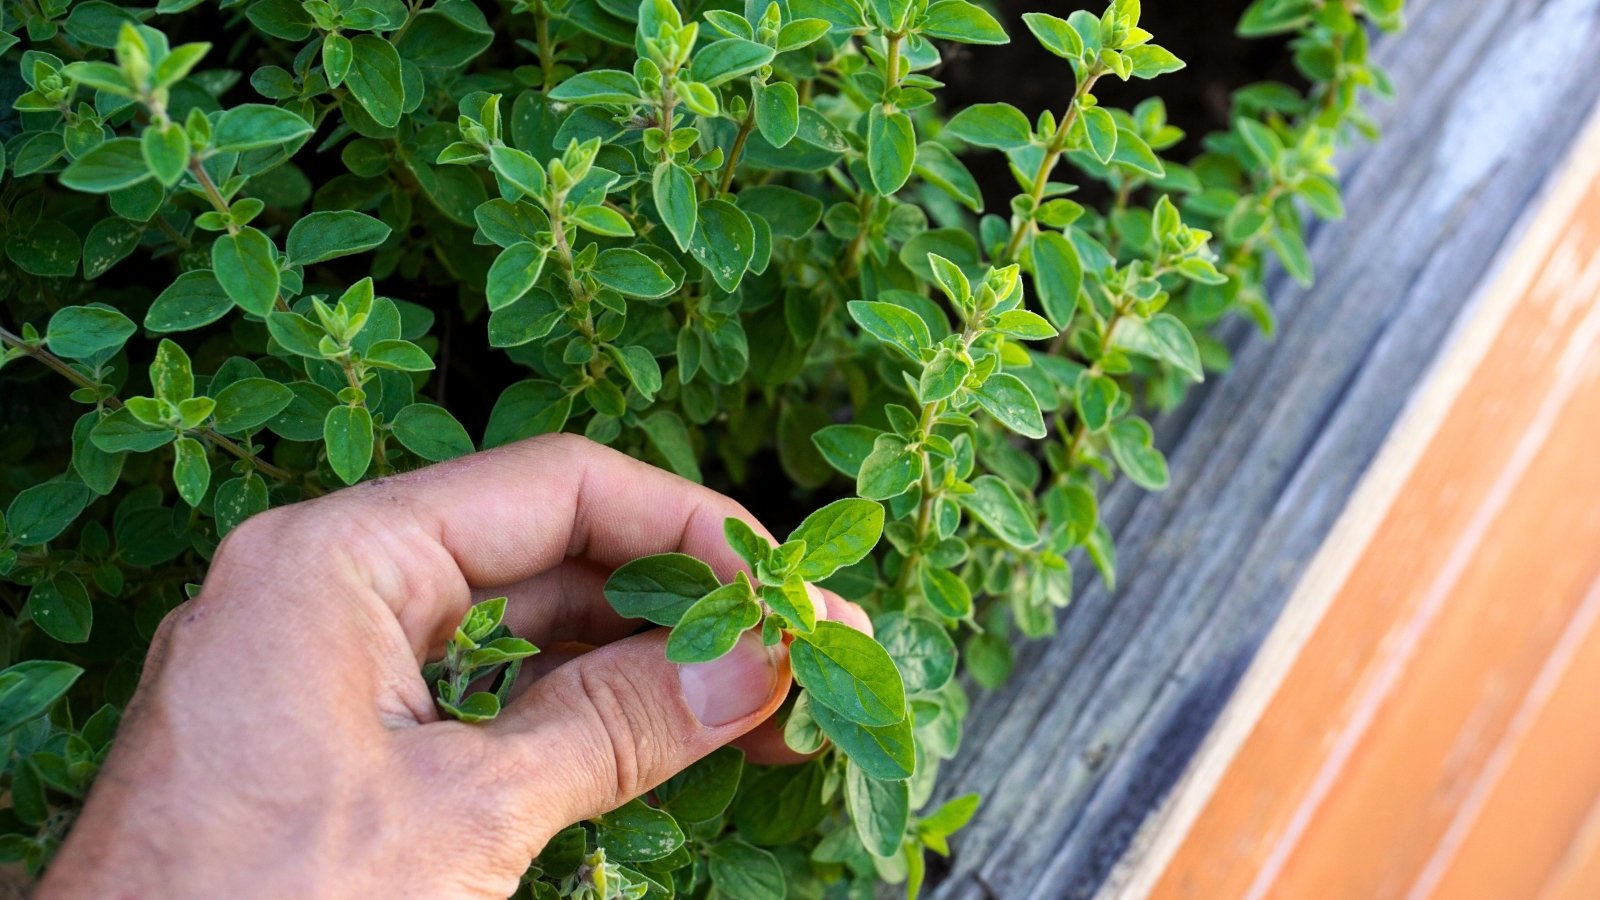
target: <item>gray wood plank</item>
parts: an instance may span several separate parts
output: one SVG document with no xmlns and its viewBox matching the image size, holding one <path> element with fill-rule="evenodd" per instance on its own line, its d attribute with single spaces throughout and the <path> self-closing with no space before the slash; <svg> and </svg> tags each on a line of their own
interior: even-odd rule
<svg viewBox="0 0 1600 900">
<path fill-rule="evenodd" d="M 1275 290 L 1282 329 L 1272 342 L 1238 328 L 1235 371 L 1204 385 L 1184 410 L 1158 423 L 1176 487 L 1156 496 L 1119 484 L 1104 505 L 1117 537 L 1124 583 L 1110 595 L 1096 583 L 1064 612 L 1058 637 L 1023 648 L 1012 683 L 999 692 L 976 696 L 962 753 L 945 767 L 941 797 L 978 790 L 986 799 L 974 823 L 958 837 L 948 869 L 935 872 L 934 895 L 940 898 L 1090 897 L 1124 853 L 1138 828 L 1182 773 L 1366 468 L 1512 234 L 1523 209 L 1541 190 L 1600 97 L 1600 0 L 1410 0 L 1410 28 L 1378 48 L 1400 91 L 1397 100 L 1377 110 L 1385 139 L 1346 158 L 1349 218 L 1319 229 L 1312 241 L 1319 282 L 1303 292 L 1281 279 Z"/>
</svg>

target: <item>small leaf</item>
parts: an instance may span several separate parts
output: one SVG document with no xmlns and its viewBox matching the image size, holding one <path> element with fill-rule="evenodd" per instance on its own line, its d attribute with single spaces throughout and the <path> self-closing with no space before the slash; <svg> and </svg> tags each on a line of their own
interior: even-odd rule
<svg viewBox="0 0 1600 900">
<path fill-rule="evenodd" d="M 230 298 L 245 311 L 264 317 L 272 310 L 278 298 L 280 275 L 272 240 L 255 228 L 245 227 L 236 234 L 220 235 L 212 247 L 212 268 L 215 278 Z"/>
<path fill-rule="evenodd" d="M 862 328 L 880 340 L 897 348 L 913 359 L 919 358 L 922 351 L 932 343 L 927 324 L 912 311 L 896 304 L 879 301 L 851 301 L 847 306 L 850 315 Z"/>
<path fill-rule="evenodd" d="M 677 663 L 690 663 L 714 660 L 731 651 L 742 633 L 756 625 L 761 618 L 761 611 L 748 584 L 741 581 L 722 586 L 705 595 L 684 611 L 670 633 L 666 649 L 667 660 Z"/>
<path fill-rule="evenodd" d="M 242 152 L 281 145 L 310 135 L 315 130 L 311 124 L 290 110 L 264 104 L 248 103 L 226 110 L 217 121 L 213 129 L 213 144 L 217 150 L 225 152 Z"/>
<path fill-rule="evenodd" d="M 658 213 L 680 250 L 687 250 L 694 235 L 698 217 L 697 199 L 692 175 L 685 169 L 669 160 L 657 164 L 653 172 L 652 183 L 654 200 Z"/>
<path fill-rule="evenodd" d="M 885 112 L 880 104 L 870 108 L 867 141 L 867 154 L 868 166 L 875 189 L 880 195 L 889 195 L 899 190 L 909 178 L 915 163 L 916 151 L 915 133 L 909 116 L 901 111 Z"/>
<path fill-rule="evenodd" d="M 474 450 L 472 441 L 465 428 L 445 408 L 429 403 L 412 403 L 395 415 L 392 425 L 395 436 L 405 448 L 432 463 L 469 454 Z"/>
<path fill-rule="evenodd" d="M 1028 548 L 1038 543 L 1039 535 L 1034 516 L 1002 479 L 993 475 L 981 475 L 972 482 L 973 493 L 955 495 L 958 502 L 991 531 L 1007 543 L 1019 548 Z"/>
<path fill-rule="evenodd" d="M 1032 143 L 1032 131 L 1027 117 L 1014 107 L 1004 103 L 985 103 L 966 107 L 951 118 L 944 128 L 945 132 L 969 144 L 1004 150 L 1017 150 Z"/>
<path fill-rule="evenodd" d="M 1008 373 L 997 373 L 988 379 L 973 392 L 981 407 L 1009 429 L 1023 436 L 1038 439 L 1047 434 L 1038 402 L 1027 386 L 1019 379 Z"/>
<path fill-rule="evenodd" d="M 291 228 L 285 245 L 288 262 L 301 265 L 308 265 L 372 249 L 382 244 L 390 236 L 391 228 L 379 219 L 356 211 L 341 210 L 315 212 L 299 218 Z"/>
<path fill-rule="evenodd" d="M 810 514 L 788 537 L 787 541 L 805 541 L 806 551 L 794 573 L 807 582 L 819 581 L 841 568 L 854 564 L 867 556 L 877 544 L 884 526 L 884 509 L 880 503 L 865 499 L 845 498 L 833 502 Z"/>
<path fill-rule="evenodd" d="M 808 690 L 816 700 L 858 724 L 870 726 L 892 725 L 906 718 L 905 694 L 900 675 L 886 651 L 869 636 L 837 622 L 820 621 L 812 633 L 800 636 L 790 647 L 794 679 Z"/>
<path fill-rule="evenodd" d="M 668 553 L 636 559 L 618 568 L 605 583 L 604 594 L 618 614 L 628 618 L 642 618 L 663 626 L 675 626 L 688 608 L 721 585 L 709 566 L 699 560 L 681 553 Z"/>
<path fill-rule="evenodd" d="M 46 330 L 46 343 L 52 353 L 70 359 L 85 359 L 117 350 L 136 332 L 137 327 L 133 321 L 117 310 L 101 306 L 69 306 L 60 309 L 52 315 Z"/>
<path fill-rule="evenodd" d="M 328 411 L 324 424 L 323 438 L 327 448 L 328 461 L 334 472 L 345 484 L 354 484 L 362 478 L 370 465 L 373 454 L 373 424 L 370 412 L 363 406 L 336 406 Z"/>
</svg>

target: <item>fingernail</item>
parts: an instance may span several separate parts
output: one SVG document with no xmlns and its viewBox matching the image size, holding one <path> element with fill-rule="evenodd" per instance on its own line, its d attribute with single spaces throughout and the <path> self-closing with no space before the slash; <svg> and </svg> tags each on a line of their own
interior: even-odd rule
<svg viewBox="0 0 1600 900">
<path fill-rule="evenodd" d="M 731 651 L 714 661 L 679 665 L 679 675 L 684 697 L 694 715 L 704 726 L 715 727 L 730 723 L 750 715 L 764 706 L 773 693 L 777 675 L 771 651 L 761 643 L 758 632 L 752 631 L 743 635 Z"/>
</svg>

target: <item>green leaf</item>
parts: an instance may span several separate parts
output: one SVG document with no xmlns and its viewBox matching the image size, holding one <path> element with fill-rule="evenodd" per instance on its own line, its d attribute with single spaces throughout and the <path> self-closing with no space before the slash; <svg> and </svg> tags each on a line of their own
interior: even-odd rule
<svg viewBox="0 0 1600 900">
<path fill-rule="evenodd" d="M 542 380 L 530 379 L 513 384 L 502 392 L 491 411 L 482 442 L 483 450 L 536 435 L 560 431 L 571 412 L 572 395 L 555 383 Z"/>
<path fill-rule="evenodd" d="M 983 197 L 976 180 L 964 164 L 944 145 L 933 142 L 923 142 L 917 147 L 915 172 L 925 181 L 937 187 L 974 212 L 981 212 L 983 208 Z"/>
<path fill-rule="evenodd" d="M 7 734 L 42 715 L 68 690 L 83 672 L 80 667 L 64 662 L 53 660 L 34 659 L 15 664 L 0 672 L 0 734 Z"/>
<path fill-rule="evenodd" d="M 813 630 L 817 621 L 816 606 L 806 588 L 804 580 L 797 576 L 791 576 L 781 584 L 766 584 L 761 587 L 760 596 L 775 613 L 783 617 L 797 632 L 808 633 Z"/>
<path fill-rule="evenodd" d="M 852 721 L 841 713 L 803 694 L 804 699 L 812 700 L 807 704 L 809 714 L 826 737 L 842 750 L 851 761 L 871 777 L 882 780 L 910 779 L 916 765 L 912 722 L 909 716 L 888 726 L 864 726 Z"/>
<path fill-rule="evenodd" d="M 881 780 L 870 777 L 861 767 L 853 764 L 847 767 L 845 782 L 845 798 L 852 822 L 859 837 L 870 852 L 879 857 L 891 857 L 898 853 L 910 820 L 909 784 L 902 780 Z"/>
<path fill-rule="evenodd" d="M 905 693 L 900 675 L 886 651 L 869 636 L 837 622 L 820 621 L 812 633 L 800 636 L 790 647 L 794 679 L 818 700 L 851 721 L 868 726 L 892 725 L 906 717 Z"/>
<path fill-rule="evenodd" d="M 430 403 L 412 403 L 395 415 L 392 425 L 395 436 L 404 447 L 424 459 L 434 462 L 466 455 L 474 451 L 473 443 L 466 430 L 448 410 Z"/>
<path fill-rule="evenodd" d="M 953 641 L 944 627 L 926 618 L 895 612 L 884 616 L 874 624 L 876 636 L 899 668 L 906 691 L 910 694 L 927 693 L 939 690 L 954 676 L 957 660 L 957 652 Z M 952 574 L 941 569 L 941 574 Z"/>
<path fill-rule="evenodd" d="M 740 38 L 726 38 L 703 46 L 694 56 L 691 62 L 690 73 L 694 80 L 713 88 L 740 76 L 750 73 L 772 61 L 776 54 L 774 49 L 762 44 Z"/>
<path fill-rule="evenodd" d="M 372 249 L 382 244 L 390 236 L 391 228 L 379 219 L 356 211 L 342 210 L 315 212 L 299 218 L 291 228 L 286 241 L 286 256 L 289 262 L 298 265 L 308 265 Z"/>
<path fill-rule="evenodd" d="M 1055 337 L 1058 332 L 1046 319 L 1030 311 L 1021 309 L 1013 309 L 1002 313 L 997 317 L 991 328 L 995 332 L 1022 340 L 1041 340 Z"/>
<path fill-rule="evenodd" d="M 1166 362 L 1196 382 L 1205 380 L 1198 347 L 1188 329 L 1179 319 L 1167 313 L 1159 313 L 1148 320 L 1126 317 L 1120 320 L 1113 335 L 1112 346 L 1128 352 Z"/>
<path fill-rule="evenodd" d="M 755 247 L 755 234 L 748 218 L 736 205 L 723 200 L 712 200 L 700 204 L 696 229 L 689 250 L 724 291 L 731 292 L 737 288 L 753 258 Z"/>
<path fill-rule="evenodd" d="M 177 435 L 172 429 L 145 425 L 136 419 L 128 409 L 124 408 L 104 417 L 91 429 L 90 440 L 100 450 L 107 453 L 130 452 L 147 452 L 158 448 L 172 441 Z"/>
<path fill-rule="evenodd" d="M 470 695 L 458 704 L 447 703 L 443 698 L 436 698 L 439 706 L 455 719 L 468 724 L 475 724 L 492 720 L 498 716 L 501 709 L 499 698 L 494 694 L 483 690 Z"/>
<path fill-rule="evenodd" d="M 1084 107 L 1080 114 L 1087 140 L 1087 148 L 1100 163 L 1109 163 L 1116 151 L 1119 137 L 1115 119 L 1104 107 Z"/>
<path fill-rule="evenodd" d="M 145 161 L 140 141 L 129 136 L 107 140 L 80 156 L 64 169 L 59 176 L 62 185 L 73 190 L 91 193 L 106 193 L 135 185 L 152 177 L 153 173 Z"/>
<path fill-rule="evenodd" d="M 674 283 L 658 263 L 639 251 L 628 248 L 611 248 L 600 253 L 592 271 L 594 279 L 602 285 L 626 296 L 654 299 L 668 295 L 675 289 Z"/>
<path fill-rule="evenodd" d="M 760 620 L 761 610 L 748 584 L 741 581 L 716 588 L 687 608 L 673 627 L 666 648 L 667 660 L 677 663 L 695 663 L 717 659 L 732 650 L 743 632 L 755 626 Z"/>
<path fill-rule="evenodd" d="M 872 452 L 863 460 L 857 478 L 857 493 L 864 498 L 874 500 L 887 500 L 905 493 L 922 477 L 923 461 L 921 454 L 911 450 L 905 439 L 895 434 L 882 434 L 875 441 Z"/>
<path fill-rule="evenodd" d="M 370 412 L 363 406 L 341 406 L 329 410 L 324 421 L 323 438 L 326 445 L 329 465 L 337 476 L 346 484 L 353 484 L 360 480 L 367 471 L 373 457 L 373 422 Z"/>
<path fill-rule="evenodd" d="M 544 249 L 528 241 L 515 243 L 501 251 L 489 268 L 486 286 L 488 307 L 492 311 L 498 311 L 515 303 L 529 292 L 540 275 L 546 256 Z"/>
<path fill-rule="evenodd" d="M 286 386 L 269 378 L 251 377 L 233 382 L 217 393 L 213 428 L 223 434 L 238 434 L 262 425 L 283 411 L 293 399 L 293 392 Z"/>
<path fill-rule="evenodd" d="M 627 618 L 642 618 L 660 625 L 675 626 L 689 607 L 721 586 L 708 564 L 682 553 L 667 553 L 636 559 L 616 569 L 607 581 L 604 588 L 605 597 L 619 614 Z"/>
<path fill-rule="evenodd" d="M 521 299 L 504 308 L 496 310 L 490 316 L 488 328 L 491 347 L 499 348 L 516 347 L 547 336 L 566 314 L 566 310 L 561 307 L 550 292 L 541 288 L 535 288 L 523 295 Z"/>
<path fill-rule="evenodd" d="M 577 209 L 570 215 L 570 221 L 586 231 L 604 236 L 623 237 L 632 236 L 634 232 L 626 217 L 615 210 L 601 205 L 592 205 Z"/>
<path fill-rule="evenodd" d="M 84 278 L 94 280 L 129 256 L 137 246 L 142 236 L 142 228 L 125 219 L 114 217 L 100 220 L 90 230 L 83 243 L 82 257 Z"/>
<path fill-rule="evenodd" d="M 851 301 L 846 305 L 851 317 L 867 332 L 880 340 L 897 348 L 913 359 L 917 359 L 932 343 L 927 324 L 911 310 L 893 303 L 878 301 Z"/>
<path fill-rule="evenodd" d="M 919 26 L 919 31 L 925 36 L 944 39 L 968 44 L 1001 45 L 1009 43 L 1009 38 L 1001 26 L 987 11 L 965 0 L 937 0 L 928 6 L 926 13 Z"/>
<path fill-rule="evenodd" d="M 72 437 L 72 469 L 94 493 L 103 496 L 110 493 L 119 481 L 126 455 L 119 453 L 108 453 L 98 448 L 92 440 L 93 427 L 99 423 L 101 416 L 99 412 L 88 412 L 79 418 L 74 427 Z"/>
<path fill-rule="evenodd" d="M 264 317 L 272 310 L 278 298 L 280 273 L 271 239 L 255 228 L 247 227 L 234 234 L 220 235 L 212 247 L 212 270 L 215 278 L 230 298 L 245 311 Z"/>
<path fill-rule="evenodd" d="M 77 234 L 61 222 L 46 220 L 37 223 L 25 231 L 11 234 L 5 241 L 5 254 L 26 273 L 43 277 L 67 277 L 76 273 L 81 253 L 81 247 Z"/>
<path fill-rule="evenodd" d="M 490 148 L 489 154 L 492 167 L 499 177 L 510 184 L 523 194 L 535 198 L 543 198 L 547 187 L 547 178 L 544 168 L 531 154 L 506 145 L 497 145 Z"/>
<path fill-rule="evenodd" d="M 1165 48 L 1152 44 L 1145 44 L 1122 51 L 1132 64 L 1132 73 L 1135 78 L 1148 79 L 1185 68 L 1185 63 Z"/>
<path fill-rule="evenodd" d="M 847 424 L 827 426 L 812 433 L 812 442 L 826 461 L 840 472 L 852 478 L 857 476 L 865 459 L 871 454 L 876 439 L 882 432 L 866 426 Z"/>
<path fill-rule="evenodd" d="M 970 589 L 960 577 L 949 570 L 932 566 L 923 566 L 920 575 L 920 584 L 923 596 L 932 608 L 941 615 L 955 619 L 964 618 L 972 613 L 972 599 Z"/>
<path fill-rule="evenodd" d="M 349 37 L 335 33 L 330 33 L 325 36 L 322 48 L 322 60 L 324 73 L 330 87 L 338 88 L 347 76 L 354 61 L 354 49 Z"/>
<path fill-rule="evenodd" d="M 1098 432 L 1109 423 L 1112 409 L 1120 392 L 1115 380 L 1107 376 L 1094 374 L 1085 369 L 1078 377 L 1075 389 L 1075 410 L 1086 428 L 1091 432 Z"/>
<path fill-rule="evenodd" d="M 785 147 L 795 136 L 799 127 L 799 109 L 798 92 L 794 86 L 786 82 L 777 82 L 764 86 L 755 97 L 755 121 L 760 134 L 775 147 Z"/>
<path fill-rule="evenodd" d="M 915 132 L 909 116 L 902 111 L 885 112 L 880 104 L 870 108 L 867 139 L 867 158 L 869 170 L 876 192 L 882 195 L 892 194 L 900 189 L 908 179 L 915 164 L 916 150 Z M 945 2 L 960 2 L 960 0 L 945 0 Z"/>
<path fill-rule="evenodd" d="M 436 366 L 427 352 L 417 345 L 407 341 L 395 339 L 387 339 L 374 342 L 361 355 L 362 360 L 367 366 L 410 372 L 431 371 Z"/>
<path fill-rule="evenodd" d="M 297 313 L 273 311 L 267 317 L 266 322 L 270 336 L 286 350 L 297 355 L 315 359 L 324 358 L 319 344 L 325 333 L 321 327 Z"/>
<path fill-rule="evenodd" d="M 723 814 L 735 796 L 744 767 L 744 753 L 735 747 L 720 747 L 657 787 L 654 794 L 661 807 L 680 822 L 692 824 L 708 822 Z"/>
<path fill-rule="evenodd" d="M 264 104 L 248 103 L 226 110 L 217 121 L 213 129 L 213 145 L 217 150 L 225 152 L 242 152 L 281 145 L 309 136 L 315 128 L 299 115 L 287 109 Z"/>
<path fill-rule="evenodd" d="M 654 354 L 646 347 L 637 345 L 625 346 L 607 345 L 606 350 L 632 385 L 645 400 L 653 400 L 662 385 L 661 369 Z"/>
<path fill-rule="evenodd" d="M 927 363 L 919 379 L 918 388 L 918 399 L 925 404 L 947 399 L 962 387 L 972 369 L 959 354 L 947 347 L 941 347 L 932 360 Z"/>
<path fill-rule="evenodd" d="M 169 123 L 164 127 L 152 124 L 145 127 L 141 136 L 141 150 L 147 165 L 162 184 L 170 186 L 176 183 L 186 170 L 189 158 L 189 143 L 187 135 L 183 128 L 175 123 Z"/>
<path fill-rule="evenodd" d="M 198 507 L 210 484 L 211 470 L 204 447 L 194 438 L 184 436 L 177 439 L 175 446 L 175 456 L 173 468 L 173 480 L 181 498 L 191 507 Z"/>
<path fill-rule="evenodd" d="M 943 130 L 948 134 L 973 145 L 1004 150 L 1017 150 L 1032 143 L 1032 131 L 1027 117 L 1013 106 L 1003 103 L 986 103 L 966 107 L 950 119 Z"/>
<path fill-rule="evenodd" d="M 113 352 L 120 348 L 137 330 L 135 323 L 117 310 L 101 306 L 68 306 L 57 311 L 50 319 L 46 333 L 46 344 L 54 354 L 71 359 L 84 359 Z"/>
<path fill-rule="evenodd" d="M 667 856 L 683 845 L 684 836 L 676 821 L 669 813 L 651 807 L 639 800 L 632 800 L 618 808 L 603 814 L 594 820 L 598 845 L 605 850 L 609 859 L 624 862 L 649 861 Z"/>
<path fill-rule="evenodd" d="M 29 546 L 48 542 L 60 535 L 82 512 L 92 498 L 92 493 L 83 485 L 73 481 L 57 480 L 34 485 L 19 492 L 7 507 L 4 523 L 6 530 L 16 545 Z"/>
<path fill-rule="evenodd" d="M 819 581 L 841 568 L 854 564 L 867 556 L 876 545 L 882 533 L 884 522 L 884 509 L 880 503 L 865 499 L 845 498 L 833 502 L 807 516 L 788 537 L 788 541 L 804 541 L 807 549 L 794 573 L 807 582 Z"/>
<path fill-rule="evenodd" d="M 30 617 L 40 630 L 52 638 L 63 643 L 83 643 L 90 635 L 93 613 L 89 594 L 83 582 L 71 572 L 60 571 L 50 578 L 35 585 L 29 594 L 27 606 Z"/>
<path fill-rule="evenodd" d="M 955 494 L 956 500 L 993 533 L 1007 543 L 1017 548 L 1029 548 L 1038 543 L 1039 537 L 1034 516 L 1018 498 L 1007 483 L 995 475 L 981 475 L 972 482 L 973 492 L 969 494 Z"/>
<path fill-rule="evenodd" d="M 1052 231 L 1037 234 L 1031 245 L 1032 268 L 1041 305 L 1050 321 L 1059 328 L 1067 328 L 1076 310 L 1082 282 L 1082 266 L 1076 248 L 1062 234 Z"/>
<path fill-rule="evenodd" d="M 1153 445 L 1153 431 L 1147 422 L 1137 417 L 1119 419 L 1111 428 L 1108 434 L 1108 441 L 1114 459 L 1130 481 L 1147 490 L 1157 491 L 1165 489 L 1169 483 L 1169 474 L 1165 458 Z"/>
<path fill-rule="evenodd" d="M 394 46 L 381 38 L 370 34 L 361 34 L 351 40 L 353 51 L 352 61 L 344 82 L 345 88 L 375 122 L 387 129 L 397 125 L 403 111 L 405 90 L 403 84 L 400 57 Z"/>
<path fill-rule="evenodd" d="M 639 424 L 650 443 L 675 473 L 682 477 L 698 483 L 703 479 L 692 441 L 682 418 L 675 412 L 669 409 L 658 409 L 641 419 Z"/>
<path fill-rule="evenodd" d="M 597 103 L 627 105 L 644 102 L 643 92 L 632 74 L 618 70 L 598 69 L 575 74 L 548 93 L 549 100 L 566 103 Z"/>
<path fill-rule="evenodd" d="M 737 839 L 724 839 L 712 846 L 708 859 L 708 873 L 711 881 L 721 895 L 742 900 L 783 900 L 787 895 L 783 868 L 772 854 Z"/>
<path fill-rule="evenodd" d="M 998 373 L 993 375 L 977 388 L 974 394 L 980 406 L 1007 428 L 1023 436 L 1037 439 L 1045 437 L 1047 433 L 1038 402 L 1029 388 L 1019 379 L 1008 373 Z"/>
<path fill-rule="evenodd" d="M 698 206 L 693 177 L 687 170 L 671 161 L 664 161 L 657 164 L 653 172 L 652 182 L 654 201 L 659 214 L 680 250 L 688 250 L 698 221 Z"/>
<path fill-rule="evenodd" d="M 1078 60 L 1084 55 L 1084 45 L 1082 39 L 1066 20 L 1044 13 L 1030 12 L 1023 14 L 1025 24 L 1044 48 L 1053 54 L 1068 60 Z"/>
</svg>

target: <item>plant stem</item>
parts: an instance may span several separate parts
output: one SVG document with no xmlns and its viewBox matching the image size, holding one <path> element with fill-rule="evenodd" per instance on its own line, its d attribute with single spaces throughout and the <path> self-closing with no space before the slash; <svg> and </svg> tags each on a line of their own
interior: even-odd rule
<svg viewBox="0 0 1600 900">
<path fill-rule="evenodd" d="M 59 357 L 41 347 L 32 344 L 6 329 L 0 327 L 0 343 L 9 344 L 84 389 L 97 390 L 100 384 L 82 374 Z M 241 460 L 248 462 L 262 472 L 284 483 L 295 483 L 296 479 L 292 473 L 260 458 L 229 438 L 210 428 L 201 428 L 194 431 L 221 449 Z M 113 409 L 122 408 L 122 401 L 114 395 L 109 395 L 102 402 Z M 323 491 L 307 483 L 305 488 L 309 494 L 320 495 Z"/>
<path fill-rule="evenodd" d="M 755 114 L 754 97 L 732 145 L 720 179 L 718 194 L 726 194 L 730 189 L 736 166 L 746 142 L 755 124 Z"/>
<path fill-rule="evenodd" d="M 1071 127 L 1078 116 L 1084 99 L 1104 72 L 1097 64 L 1087 75 L 1076 91 L 1069 107 L 1064 113 L 1061 121 L 1046 147 L 1046 151 L 1034 175 L 1031 193 L 1031 210 L 1037 210 L 1043 200 L 1049 177 L 1065 148 L 1070 135 Z M 1029 217 L 1017 223 L 996 264 L 1004 265 L 1014 260 L 1024 238 L 1035 227 L 1031 212 Z"/>
</svg>

